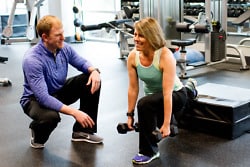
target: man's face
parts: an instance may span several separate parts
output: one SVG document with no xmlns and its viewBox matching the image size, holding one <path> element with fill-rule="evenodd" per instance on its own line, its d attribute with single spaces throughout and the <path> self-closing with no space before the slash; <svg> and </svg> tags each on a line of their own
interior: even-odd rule
<svg viewBox="0 0 250 167">
<path fill-rule="evenodd" d="M 51 30 L 49 35 L 43 34 L 43 39 L 46 46 L 50 51 L 55 52 L 57 48 L 58 49 L 61 49 L 64 45 L 64 40 L 65 40 L 64 36 L 63 32 L 64 33 L 63 27 L 60 25 L 56 25 L 56 24 L 52 26 Z"/>
</svg>

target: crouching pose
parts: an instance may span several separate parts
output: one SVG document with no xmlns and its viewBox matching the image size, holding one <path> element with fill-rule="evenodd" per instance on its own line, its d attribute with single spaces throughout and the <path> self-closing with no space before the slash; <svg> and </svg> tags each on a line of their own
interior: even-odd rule
<svg viewBox="0 0 250 167">
<path fill-rule="evenodd" d="M 95 134 L 97 131 L 97 118 L 101 81 L 99 71 L 87 60 L 81 56 L 68 45 L 64 42 L 63 27 L 62 22 L 55 16 L 48 15 L 43 17 L 39 20 L 36 28 L 37 32 L 41 39 L 38 43 L 27 51 L 24 57 L 22 67 L 23 67 L 24 81 L 24 91 L 20 101 L 24 111 L 33 120 L 30 125 L 30 127 L 32 134 L 30 144 L 32 148 L 43 148 L 50 135 L 60 121 L 60 113 L 72 116 L 76 120 L 73 127 L 72 141 L 84 141 L 92 143 L 100 143 L 104 140 Z M 79 75 L 67 78 L 69 64 L 71 65 L 81 72 Z M 80 105 L 78 110 L 69 105 L 73 103 L 80 99 Z"/>
<path fill-rule="evenodd" d="M 129 53 L 127 65 L 129 78 L 128 97 L 128 110 L 127 115 L 128 117 L 127 122 L 129 129 L 133 130 L 134 118 L 134 111 L 136 106 L 137 106 L 139 129 L 139 152 L 132 160 L 133 163 L 138 164 L 146 164 L 159 157 L 160 155 L 157 142 L 152 139 L 152 132 L 158 127 L 163 138 L 164 138 L 170 135 L 170 130 L 171 118 L 174 114 L 175 120 L 178 121 L 181 117 L 186 104 L 187 104 L 188 98 L 194 98 L 197 96 L 197 92 L 195 88 L 197 84 L 195 80 L 190 78 L 184 86 L 176 74 L 176 62 L 172 53 L 166 46 L 163 32 L 159 24 L 155 19 L 149 17 L 140 20 L 135 23 L 134 40 L 135 48 Z M 138 100 L 139 86 L 139 78 L 143 83 L 145 96 Z"/>
</svg>

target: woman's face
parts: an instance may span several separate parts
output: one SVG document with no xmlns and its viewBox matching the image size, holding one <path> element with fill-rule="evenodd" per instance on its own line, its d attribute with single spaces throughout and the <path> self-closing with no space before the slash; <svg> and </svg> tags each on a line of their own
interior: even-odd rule
<svg viewBox="0 0 250 167">
<path fill-rule="evenodd" d="M 149 48 L 150 48 L 149 42 L 148 41 L 142 34 L 138 32 L 139 31 L 135 29 L 134 34 L 134 39 L 135 47 L 137 51 L 143 51 Z"/>
</svg>

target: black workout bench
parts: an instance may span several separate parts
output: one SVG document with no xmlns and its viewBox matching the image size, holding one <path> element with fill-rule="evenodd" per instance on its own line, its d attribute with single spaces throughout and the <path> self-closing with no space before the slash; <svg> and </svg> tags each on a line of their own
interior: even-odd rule
<svg viewBox="0 0 250 167">
<path fill-rule="evenodd" d="M 199 131 L 211 134 L 230 139 L 234 139 L 250 131 L 250 89 L 241 88 L 227 85 L 217 84 L 211 83 L 207 83 L 197 87 L 198 93 L 198 99 L 194 101 L 188 110 L 186 110 L 181 127 L 185 128 Z"/>
</svg>

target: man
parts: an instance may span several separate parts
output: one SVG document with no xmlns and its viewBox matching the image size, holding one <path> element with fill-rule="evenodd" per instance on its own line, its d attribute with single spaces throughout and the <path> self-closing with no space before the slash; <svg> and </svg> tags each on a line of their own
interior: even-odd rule
<svg viewBox="0 0 250 167">
<path fill-rule="evenodd" d="M 102 143 L 103 139 L 95 134 L 97 131 L 97 116 L 101 84 L 100 71 L 96 68 L 87 60 L 79 55 L 66 43 L 64 43 L 63 26 L 61 21 L 56 17 L 48 14 L 40 19 L 37 24 L 36 30 L 41 39 L 38 43 L 27 51 L 24 57 L 22 67 L 23 67 L 24 81 L 24 91 L 20 101 L 20 103 L 25 113 L 34 120 L 30 123 L 31 137 L 30 145 L 34 148 L 43 148 L 50 135 L 60 121 L 60 113 L 72 116 L 76 121 L 73 127 L 72 141 L 84 141 L 92 143 Z M 82 72 L 81 74 L 67 79 L 68 67 L 69 64 Z M 80 105 L 79 109 L 73 108 L 69 105 L 75 102 L 80 99 Z"/>
</svg>

